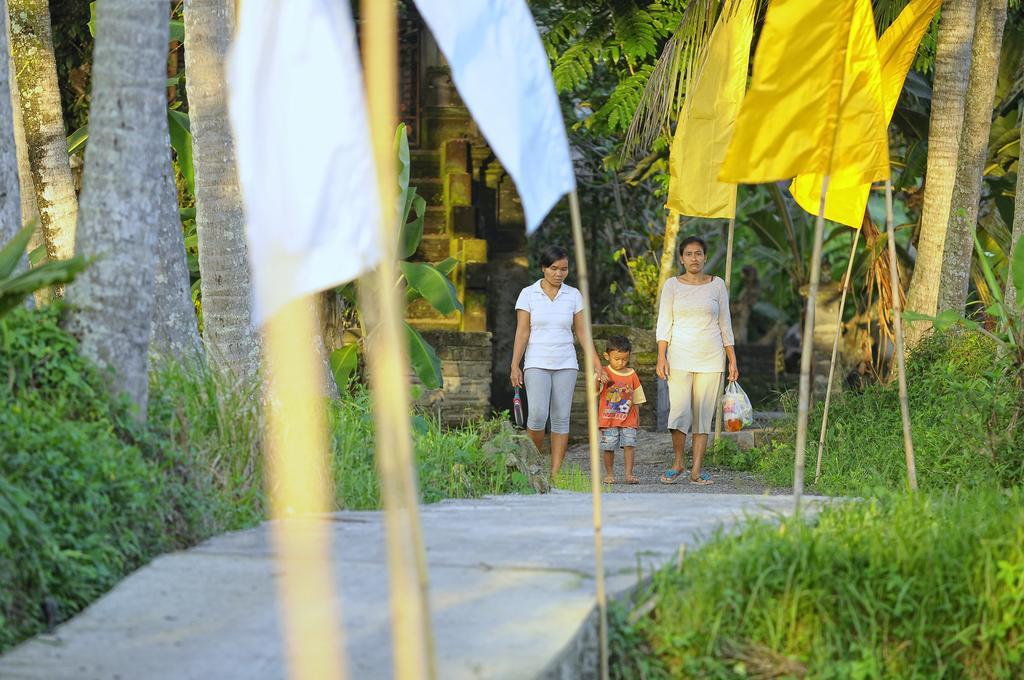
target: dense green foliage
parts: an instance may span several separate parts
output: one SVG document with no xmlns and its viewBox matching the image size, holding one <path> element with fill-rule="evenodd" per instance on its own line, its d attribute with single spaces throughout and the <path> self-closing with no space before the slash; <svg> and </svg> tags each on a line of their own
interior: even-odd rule
<svg viewBox="0 0 1024 680">
<path fill-rule="evenodd" d="M 996 343 L 980 334 L 966 331 L 962 333 L 936 333 L 921 344 L 908 358 L 908 388 L 918 481 L 921 489 L 930 490 L 997 484 L 1008 486 L 1024 483 L 1024 435 L 1020 424 L 1024 416 L 1024 393 L 1016 367 L 1008 357 L 1000 358 Z M 810 490 L 828 494 L 861 494 L 879 487 L 898 489 L 904 486 L 905 474 L 898 392 L 895 381 L 889 385 L 872 385 L 861 391 L 847 391 L 833 399 L 823 460 L 821 482 Z M 786 422 L 772 444 L 746 458 L 756 471 L 763 473 L 771 484 L 786 486 L 792 482 L 795 417 Z M 820 401 L 810 416 L 807 481 L 812 481 L 822 407 Z"/>
<path fill-rule="evenodd" d="M 867 498 L 836 503 L 810 522 L 804 516 L 750 524 L 737 537 L 719 535 L 682 564 L 658 571 L 630 605 L 622 605 L 613 618 L 618 677 L 1017 678 L 1024 672 L 1024 443 L 1019 422 L 1024 413 L 1020 368 L 992 337 L 967 331 L 931 335 L 908 359 L 908 383 L 920 494 L 905 495 L 905 468 L 896 384 L 845 392 L 833 402 L 821 482 L 808 491 Z M 795 426 L 792 418 L 777 432 L 774 445 L 747 452 L 720 446 L 711 460 L 733 467 L 760 471 L 772 485 L 791 485 Z M 812 481 L 821 404 L 811 414 L 806 480 Z"/>
<path fill-rule="evenodd" d="M 720 536 L 679 565 L 662 570 L 634 597 L 637 606 L 650 601 L 654 611 L 631 624 L 621 608 L 615 617 L 613 661 L 617 678 L 681 678 L 805 677 L 824 678 L 929 678 L 940 677 L 1017 678 L 1024 674 L 1024 501 L 1020 492 L 978 491 L 960 495 L 898 496 L 840 504 L 823 510 L 814 525 L 799 517 L 753 524 L 736 537 Z"/>
<path fill-rule="evenodd" d="M 260 437 L 259 391 L 229 382 L 203 368 L 168 364 L 153 372 L 148 422 L 140 425 L 126 404 L 108 399 L 101 374 L 77 353 L 77 343 L 58 327 L 58 307 L 32 312 L 18 308 L 0 321 L 0 515 L 0 649 L 75 613 L 115 584 L 121 577 L 163 551 L 189 546 L 216 532 L 254 525 L 265 516 Z M 506 465 L 510 434 L 497 423 L 482 423 L 447 432 L 432 418 L 414 417 L 416 454 L 423 501 L 530 490 L 526 478 Z M 336 507 L 370 510 L 379 507 L 369 396 L 364 390 L 330 406 Z"/>
<path fill-rule="evenodd" d="M 137 425 L 125 405 L 108 400 L 99 372 L 77 354 L 76 342 L 57 327 L 57 310 L 52 307 L 34 314 L 18 309 L 0 322 L 0 443 L 0 545 L 6 546 L 0 555 L 0 648 L 41 628 L 44 602 L 61 618 L 73 613 L 112 586 L 120 577 L 155 554 L 205 537 L 209 527 L 203 518 L 204 494 L 189 478 L 191 472 L 172 447 L 158 447 L 152 436 Z"/>
</svg>

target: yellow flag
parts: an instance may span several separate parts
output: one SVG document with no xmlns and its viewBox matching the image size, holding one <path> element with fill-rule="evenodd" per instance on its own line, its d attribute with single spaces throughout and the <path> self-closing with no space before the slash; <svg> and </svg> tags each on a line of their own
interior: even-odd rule
<svg viewBox="0 0 1024 680">
<path fill-rule="evenodd" d="M 735 216 L 736 185 L 718 181 L 718 176 L 729 145 L 746 86 L 750 47 L 753 31 L 755 0 L 733 0 L 724 7 L 710 38 L 705 63 L 696 78 L 693 89 L 687 92 L 685 107 L 677 126 L 670 153 L 670 180 L 667 207 L 683 215 L 716 218 L 731 218 Z"/>
<path fill-rule="evenodd" d="M 771 0 L 754 62 L 753 81 L 743 104 L 719 180 L 737 183 L 760 183 L 789 179 L 804 173 L 829 174 L 831 184 L 842 188 L 889 177 L 889 160 L 877 43 L 870 0 Z"/>
<path fill-rule="evenodd" d="M 879 41 L 878 48 L 881 65 L 882 92 L 887 124 L 891 120 L 908 72 L 916 55 L 919 44 L 943 0 L 911 0 L 891 26 L 887 29 Z M 830 183 L 826 198 L 825 216 L 828 220 L 860 229 L 871 187 L 870 183 L 848 188 L 836 188 Z M 822 175 L 809 174 L 796 177 L 790 187 L 790 191 L 797 203 L 808 213 L 818 214 Z"/>
</svg>

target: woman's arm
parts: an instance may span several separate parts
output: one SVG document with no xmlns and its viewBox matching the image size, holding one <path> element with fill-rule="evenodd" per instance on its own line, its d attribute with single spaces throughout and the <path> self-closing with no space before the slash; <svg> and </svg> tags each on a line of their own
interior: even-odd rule
<svg viewBox="0 0 1024 680">
<path fill-rule="evenodd" d="M 737 381 L 739 376 L 737 361 L 734 345 L 735 343 L 729 307 L 729 299 L 728 292 L 723 281 L 719 293 L 719 325 L 725 351 L 727 356 L 728 372 L 727 376 L 729 381 Z"/>
<path fill-rule="evenodd" d="M 658 341 L 657 345 L 658 349 L 658 355 L 656 363 L 656 375 L 663 380 L 667 379 L 670 369 L 667 359 L 667 355 L 668 341 Z"/>
<path fill-rule="evenodd" d="M 526 347 L 527 347 L 530 335 L 530 312 L 520 309 L 516 309 L 517 321 L 510 374 L 511 384 L 515 387 L 523 387 L 523 371 L 521 366 Z"/>
<path fill-rule="evenodd" d="M 573 319 L 573 328 L 577 341 L 581 343 L 581 347 L 584 340 L 588 335 L 585 326 L 583 316 L 583 312 L 579 311 L 574 314 Z M 596 345 L 594 345 L 594 362 L 593 367 L 598 376 L 599 382 L 604 382 L 604 374 L 597 350 Z"/>
<path fill-rule="evenodd" d="M 656 366 L 656 375 L 662 379 L 667 379 L 670 369 L 667 359 L 667 349 L 670 341 L 673 324 L 673 309 L 674 303 L 670 281 L 666 281 L 661 292 L 658 316 L 656 326 L 656 337 L 658 349 L 658 356 Z"/>
<path fill-rule="evenodd" d="M 727 357 L 728 368 L 727 379 L 731 382 L 737 381 L 739 377 L 739 373 L 734 345 L 728 345 L 724 347 Z"/>
</svg>

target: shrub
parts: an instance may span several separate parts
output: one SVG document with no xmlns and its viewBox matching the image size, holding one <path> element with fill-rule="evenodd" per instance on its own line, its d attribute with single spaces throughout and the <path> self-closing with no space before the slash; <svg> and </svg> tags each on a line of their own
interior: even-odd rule
<svg viewBox="0 0 1024 680">
<path fill-rule="evenodd" d="M 635 641 L 614 660 L 619 677 L 635 677 L 636 654 L 649 649 L 646 677 L 702 677 L 926 678 L 939 677 L 1014 678 L 1024 675 L 1024 497 L 1021 492 L 978 491 L 961 495 L 889 497 L 841 504 L 823 510 L 815 524 L 799 517 L 753 523 L 737 536 L 719 536 L 684 562 L 656 572 L 649 586 L 637 594 L 636 602 L 656 601 L 653 611 L 632 625 L 621 615 L 614 619 L 619 629 L 611 638 Z"/>
<path fill-rule="evenodd" d="M 1024 483 L 1024 436 L 1019 425 L 1024 418 L 1024 389 L 1010 357 L 1001 356 L 995 343 L 981 334 L 965 331 L 957 333 L 936 333 L 921 343 L 908 358 L 908 392 L 918 480 L 921 489 L 950 489 L 998 484 L 1006 487 Z M 902 488 L 905 484 L 905 467 L 897 384 L 873 385 L 860 392 L 849 391 L 834 397 L 823 459 L 821 482 L 812 489 L 825 494 L 858 494 L 878 488 Z M 776 485 L 791 485 L 796 422 L 789 403 L 790 417 L 774 438 L 773 443 L 757 451 L 755 469 Z M 810 414 L 807 457 L 808 482 L 812 481 L 822 409 L 820 401 Z"/>
<path fill-rule="evenodd" d="M 100 372 L 78 354 L 76 342 L 58 327 L 58 307 L 33 312 L 17 308 L 0 321 L 0 650 L 75 613 L 113 586 L 120 578 L 161 552 L 186 547 L 222 530 L 249 527 L 265 518 L 258 387 L 231 381 L 202 365 L 162 364 L 152 373 L 148 423 L 137 424 L 127 403 L 109 399 Z M 424 503 L 446 498 L 529 491 L 527 478 L 506 466 L 506 452 L 514 445 L 498 423 L 480 422 L 458 430 L 444 430 L 436 420 L 414 417 L 416 460 Z M 361 390 L 329 406 L 336 508 L 373 509 L 380 507 L 368 393 Z"/>
<path fill-rule="evenodd" d="M 203 536 L 203 501 L 177 471 L 179 460 L 154 446 L 148 436 L 135 425 L 126 405 L 109 401 L 97 371 L 77 354 L 75 342 L 57 327 L 57 308 L 34 313 L 16 309 L 0 322 L 0 395 L 0 545 L 6 546 L 0 555 L 0 648 L 41 629 L 46 608 L 50 617 L 63 617 L 75 612 L 112 586 L 119 578 L 157 553 L 193 542 Z"/>
</svg>

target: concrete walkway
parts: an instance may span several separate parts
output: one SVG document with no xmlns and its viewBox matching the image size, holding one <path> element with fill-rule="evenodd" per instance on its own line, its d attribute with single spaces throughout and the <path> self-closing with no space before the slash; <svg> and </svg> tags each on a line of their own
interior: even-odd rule
<svg viewBox="0 0 1024 680">
<path fill-rule="evenodd" d="M 589 651 L 594 598 L 590 496 L 558 492 L 543 496 L 511 496 L 439 503 L 421 509 L 430 562 L 431 598 L 441 679 L 583 677 L 595 657 Z M 275 600 L 275 574 L 265 527 L 215 537 L 192 550 L 161 556 L 123 581 L 114 590 L 51 634 L 28 641 L 0 658 L 0 678 L 52 680 L 258 679 L 286 677 Z M 718 526 L 731 526 L 746 515 L 764 516 L 792 510 L 792 497 L 721 494 L 638 494 L 605 495 L 605 560 L 610 594 L 621 593 L 636 584 L 638 564 L 647 570 L 675 557 L 682 542 L 693 547 Z M 380 512 L 342 512 L 334 515 L 335 573 L 340 585 L 350 679 L 391 678 L 386 571 Z"/>
</svg>

